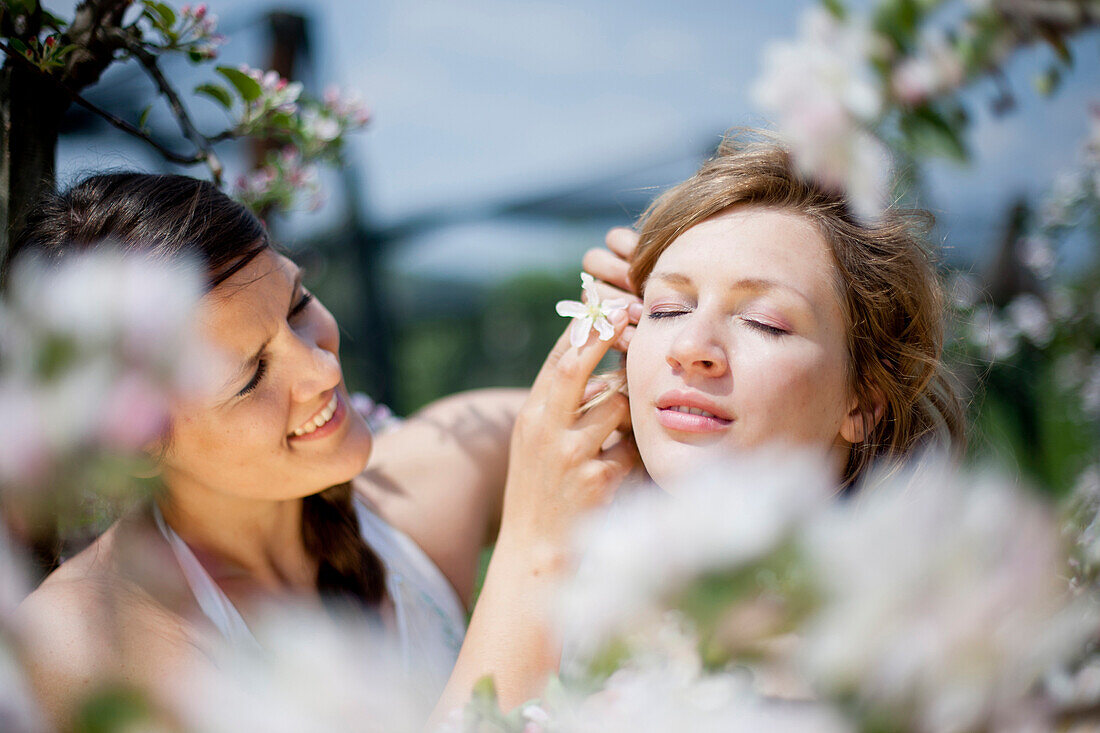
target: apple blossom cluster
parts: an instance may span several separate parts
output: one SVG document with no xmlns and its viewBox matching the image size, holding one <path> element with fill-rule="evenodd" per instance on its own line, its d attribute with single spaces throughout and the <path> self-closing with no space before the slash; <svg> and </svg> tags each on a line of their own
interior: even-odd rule
<svg viewBox="0 0 1100 733">
<path fill-rule="evenodd" d="M 193 331 L 193 310 L 202 292 L 201 278 L 195 268 L 152 261 L 147 258 L 109 250 L 73 256 L 56 265 L 25 258 L 12 269 L 9 291 L 0 309 L 0 409 L 6 417 L 0 429 L 0 487 L 8 490 L 55 489 L 61 473 L 75 471 L 83 457 L 95 458 L 101 451 L 128 456 L 137 453 L 164 430 L 170 396 L 204 389 L 213 362 Z"/>
<path fill-rule="evenodd" d="M 264 71 L 250 67 L 246 64 L 241 64 L 237 69 L 254 81 L 259 86 L 259 93 L 252 99 L 245 102 L 238 126 L 242 134 L 248 134 L 261 130 L 264 126 L 272 123 L 272 118 L 277 115 L 295 115 L 299 110 L 298 100 L 303 88 L 301 82 L 290 82 L 274 71 Z"/>
<path fill-rule="evenodd" d="M 317 166 L 306 162 L 298 149 L 288 146 L 280 151 L 270 154 L 264 166 L 238 178 L 233 196 L 243 204 L 255 212 L 264 212 L 276 209 L 285 211 L 293 209 L 296 203 L 305 195 L 309 210 L 316 210 L 324 203 Z"/>
<path fill-rule="evenodd" d="M 177 13 L 170 5 L 154 0 L 144 0 L 139 18 L 146 26 L 147 30 L 143 35 L 144 42 L 150 47 L 162 51 L 180 51 L 188 54 L 192 61 L 199 62 L 217 58 L 219 47 L 227 41 L 226 37 L 217 32 L 218 17 L 210 12 L 205 2 L 197 5 L 184 4 Z M 153 34 L 160 37 L 155 41 L 151 40 Z"/>
</svg>

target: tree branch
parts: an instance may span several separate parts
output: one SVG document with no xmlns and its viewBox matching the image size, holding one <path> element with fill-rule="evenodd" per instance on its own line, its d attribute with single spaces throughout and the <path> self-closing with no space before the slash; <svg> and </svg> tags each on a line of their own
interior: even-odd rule
<svg viewBox="0 0 1100 733">
<path fill-rule="evenodd" d="M 127 51 L 137 58 L 160 92 L 167 100 L 178 122 L 183 135 L 194 144 L 209 167 L 217 185 L 221 186 L 222 166 L 212 148 L 211 139 L 199 132 L 193 123 L 188 112 L 175 89 L 159 69 L 156 56 L 149 51 L 129 33 L 120 29 L 112 29 L 109 35 L 116 36 Z"/>
<path fill-rule="evenodd" d="M 42 73 L 35 65 L 5 43 L 0 40 L 0 49 L 10 58 L 19 63 L 27 65 L 42 77 L 49 79 L 54 85 L 66 93 L 74 103 L 105 119 L 108 123 L 125 132 L 144 141 L 161 153 L 169 161 L 185 165 L 194 165 L 206 161 L 208 156 L 204 153 L 199 153 L 189 156 L 178 153 L 165 147 L 139 128 L 119 117 L 97 106 L 49 74 Z"/>
</svg>

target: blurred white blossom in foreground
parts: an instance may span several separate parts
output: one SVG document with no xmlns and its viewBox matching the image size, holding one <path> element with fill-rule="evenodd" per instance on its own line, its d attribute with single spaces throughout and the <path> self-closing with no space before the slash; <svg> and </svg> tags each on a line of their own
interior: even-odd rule
<svg viewBox="0 0 1100 733">
<path fill-rule="evenodd" d="M 166 423 L 169 400 L 173 395 L 192 394 L 209 386 L 212 371 L 211 354 L 197 337 L 195 309 L 204 289 L 200 269 L 183 260 L 170 262 L 104 248 L 49 263 L 31 257 L 18 261 L 12 271 L 6 300 L 0 305 L 0 411 L 6 417 L 0 424 L 0 484 L 23 487 L 44 481 L 49 470 L 63 468 L 74 453 L 104 449 L 123 454 L 136 452 L 159 435 Z"/>
<path fill-rule="evenodd" d="M 765 51 L 762 74 L 750 90 L 755 103 L 773 118 L 780 133 L 790 142 L 795 163 L 806 174 L 835 189 L 846 192 L 857 214 L 870 220 L 881 213 L 886 203 L 891 171 L 890 156 L 886 147 L 869 131 L 883 111 L 884 96 L 881 84 L 869 62 L 880 42 L 861 18 L 843 23 L 822 7 L 812 6 L 799 19 L 799 37 L 793 41 L 774 42 Z"/>
<path fill-rule="evenodd" d="M 336 618 L 319 609 L 270 608 L 258 623 L 251 626 L 263 650 L 225 648 L 214 657 L 217 668 L 197 669 L 190 679 L 180 681 L 174 708 L 189 730 L 217 733 L 260 731 L 267 733 L 329 733 L 371 731 L 385 732 L 420 731 L 436 700 L 423 698 L 423 690 L 436 688 L 419 684 L 415 673 L 406 672 L 394 635 L 365 622 L 361 615 L 351 614 Z"/>
<path fill-rule="evenodd" d="M 789 535 L 795 525 L 816 511 L 833 490 L 820 463 L 806 456 L 767 452 L 699 471 L 669 494 L 651 487 L 618 500 L 606 514 L 594 517 L 579 537 L 581 564 L 577 577 L 561 594 L 560 615 L 568 663 L 583 662 L 612 636 L 659 624 L 666 600 L 705 573 L 751 563 L 771 552 Z"/>
<path fill-rule="evenodd" d="M 707 471 L 670 495 L 656 491 L 623 498 L 582 535 L 583 560 L 578 577 L 562 595 L 566 685 L 593 694 L 568 705 L 549 705 L 557 730 L 738 730 L 743 721 L 754 721 L 759 730 L 779 730 L 802 714 L 814 723 L 790 723 L 791 729 L 862 730 L 874 725 L 914 731 L 1048 730 L 1059 710 L 1053 690 L 1078 704 L 1092 704 L 1094 665 L 1080 662 L 1100 626 L 1093 588 L 1072 588 L 1062 530 L 1051 507 L 1001 473 L 963 471 L 932 455 L 906 468 L 873 475 L 849 496 L 836 495 L 827 464 L 789 452 L 762 454 Z"/>
<path fill-rule="evenodd" d="M 996 473 L 967 474 L 934 463 L 867 487 L 855 500 L 833 506 L 806 527 L 806 554 L 822 591 L 823 607 L 805 628 L 804 659 L 819 688 L 842 694 L 853 692 L 869 707 L 882 706 L 895 712 L 910 710 L 918 730 L 942 732 L 975 730 L 1024 698 L 1048 668 L 1076 654 L 1096 631 L 1098 620 L 1091 603 L 1075 601 L 1066 582 L 1066 561 L 1057 524 L 1049 509 Z"/>
</svg>

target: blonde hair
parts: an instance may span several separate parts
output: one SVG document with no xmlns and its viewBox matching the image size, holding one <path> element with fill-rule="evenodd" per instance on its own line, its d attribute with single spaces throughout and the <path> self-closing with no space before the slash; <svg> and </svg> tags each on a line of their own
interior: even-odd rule
<svg viewBox="0 0 1100 733">
<path fill-rule="evenodd" d="M 923 243 L 933 218 L 927 211 L 891 209 L 873 224 L 856 219 L 843 196 L 799 176 L 787 148 L 758 132 L 725 139 L 716 154 L 689 179 L 662 194 L 644 212 L 636 225 L 641 236 L 630 269 L 630 279 L 641 295 L 660 255 L 686 230 L 732 207 L 756 206 L 796 213 L 813 223 L 831 249 L 838 277 L 838 289 L 847 320 L 850 388 L 858 401 L 864 423 L 864 440 L 853 445 L 842 477 L 845 486 L 851 485 L 871 464 L 884 460 L 898 462 L 932 443 L 960 451 L 965 442 L 962 406 L 942 364 L 944 297 L 932 260 Z M 883 405 L 881 417 L 876 420 L 875 404 Z"/>
</svg>

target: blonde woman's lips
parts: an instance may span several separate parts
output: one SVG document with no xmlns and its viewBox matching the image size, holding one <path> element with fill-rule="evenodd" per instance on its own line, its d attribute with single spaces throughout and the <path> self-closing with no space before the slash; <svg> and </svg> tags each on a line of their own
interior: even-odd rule
<svg viewBox="0 0 1100 733">
<path fill-rule="evenodd" d="M 662 394 L 655 403 L 658 423 L 669 430 L 698 433 L 712 432 L 727 429 L 733 422 L 732 416 L 715 402 L 700 394 L 679 390 L 675 390 Z"/>
</svg>

